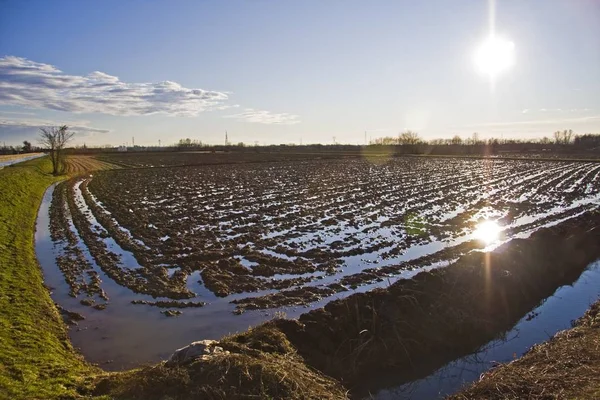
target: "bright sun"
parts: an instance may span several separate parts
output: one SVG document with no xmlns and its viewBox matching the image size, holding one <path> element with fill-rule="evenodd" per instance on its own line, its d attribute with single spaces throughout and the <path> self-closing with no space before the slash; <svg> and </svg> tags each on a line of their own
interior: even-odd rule
<svg viewBox="0 0 600 400">
<path fill-rule="evenodd" d="M 478 224 L 473 234 L 475 238 L 489 245 L 499 239 L 500 234 L 502 230 L 500 226 L 496 222 L 488 220 Z"/>
<path fill-rule="evenodd" d="M 477 49 L 475 53 L 475 63 L 476 67 L 480 73 L 488 75 L 493 78 L 509 69 L 513 66 L 515 61 L 514 52 L 514 43 L 510 41 L 494 35 L 491 35 L 483 41 Z"/>
</svg>

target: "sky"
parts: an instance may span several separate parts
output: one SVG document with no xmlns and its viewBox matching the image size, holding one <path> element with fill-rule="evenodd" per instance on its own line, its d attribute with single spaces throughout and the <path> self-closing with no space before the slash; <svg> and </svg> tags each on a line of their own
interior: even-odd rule
<svg viewBox="0 0 600 400">
<path fill-rule="evenodd" d="M 550 136 L 558 129 L 572 129 L 577 133 L 600 133 L 600 0 L 432 0 L 426 1 L 284 0 L 70 1 L 0 0 L 0 140 L 11 146 L 29 140 L 35 143 L 40 126 L 67 125 L 76 133 L 74 144 L 101 145 L 111 144 L 166 145 L 185 137 L 211 144 L 223 144 L 227 131 L 230 142 L 251 144 L 306 143 L 365 143 L 365 139 L 396 135 L 409 128 L 425 139 L 447 138 L 457 134 L 466 137 L 477 131 L 480 137 L 527 138 Z M 513 65 L 493 78 L 479 70 L 474 58 L 479 47 L 492 30 L 512 47 Z"/>
</svg>

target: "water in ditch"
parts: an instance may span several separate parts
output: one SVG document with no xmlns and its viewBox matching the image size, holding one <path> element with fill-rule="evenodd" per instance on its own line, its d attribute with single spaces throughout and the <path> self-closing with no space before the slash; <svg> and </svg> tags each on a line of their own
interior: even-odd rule
<svg viewBox="0 0 600 400">
<path fill-rule="evenodd" d="M 583 315 L 589 306 L 600 297 L 600 260 L 591 264 L 582 274 L 575 283 L 558 288 L 552 296 L 547 298 L 536 308 L 518 322 L 513 329 L 506 333 L 503 338 L 490 342 L 473 354 L 451 362 L 426 377 L 394 387 L 381 390 L 366 397 L 379 400 L 398 399 L 424 399 L 442 399 L 446 396 L 457 392 L 462 386 L 478 380 L 481 375 L 499 363 L 505 363 L 523 355 L 531 346 L 546 341 L 556 333 L 560 331 L 571 327 L 571 322 Z"/>
</svg>

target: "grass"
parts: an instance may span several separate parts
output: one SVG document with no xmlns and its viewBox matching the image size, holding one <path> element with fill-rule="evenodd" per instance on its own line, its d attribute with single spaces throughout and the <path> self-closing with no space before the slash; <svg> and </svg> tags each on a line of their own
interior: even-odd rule
<svg viewBox="0 0 600 400">
<path fill-rule="evenodd" d="M 72 348 L 64 324 L 44 284 L 34 249 L 34 235 L 37 212 L 47 186 L 64 178 L 51 176 L 51 163 L 47 157 L 17 164 L 0 170 L 0 399 L 38 398 L 43 399 L 76 397 L 78 387 L 84 384 L 84 377 L 100 370 L 87 364 Z M 80 173 L 100 167 L 107 168 L 105 163 L 68 157 L 66 162 L 68 172 Z"/>
<path fill-rule="evenodd" d="M 50 161 L 46 157 L 19 164 L 0 170 L 0 398 L 20 399 L 52 398 L 76 396 L 75 387 L 81 380 L 83 376 L 94 371 L 73 349 L 68 338 L 67 331 L 43 283 L 42 275 L 34 251 L 34 235 L 37 212 L 44 193 L 48 186 L 61 178 L 52 177 Z"/>
</svg>

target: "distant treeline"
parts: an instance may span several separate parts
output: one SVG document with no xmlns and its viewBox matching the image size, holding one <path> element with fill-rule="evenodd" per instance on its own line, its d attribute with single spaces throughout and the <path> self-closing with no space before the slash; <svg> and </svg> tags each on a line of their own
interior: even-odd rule
<svg viewBox="0 0 600 400">
<path fill-rule="evenodd" d="M 83 146 L 66 149 L 67 153 L 76 154 L 93 154 L 117 152 L 171 152 L 175 151 L 198 152 L 286 152 L 319 153 L 339 152 L 356 153 L 365 151 L 379 153 L 410 154 L 451 155 L 495 155 L 505 153 L 543 153 L 566 154 L 585 154 L 596 153 L 600 155 L 600 134 L 591 134 L 575 135 L 571 130 L 555 131 L 552 138 L 546 137 L 539 139 L 505 139 L 491 138 L 483 140 L 476 133 L 468 138 L 462 138 L 457 135 L 448 139 L 422 140 L 416 132 L 406 131 L 396 136 L 383 137 L 372 140 L 369 145 L 331 144 L 311 144 L 303 145 L 291 144 L 269 145 L 249 145 L 242 142 L 235 144 L 211 145 L 187 138 L 179 140 L 176 144 L 165 146 L 113 146 L 91 147 Z M 11 154 L 43 151 L 43 148 L 33 146 L 25 140 L 23 146 L 0 147 L 0 154 Z"/>
<path fill-rule="evenodd" d="M 5 146 L 0 147 L 0 155 L 20 154 L 27 153 L 40 152 L 44 150 L 42 147 L 35 146 L 30 142 L 25 140 L 22 145 L 16 146 L 9 146 L 3 145 Z"/>
</svg>

